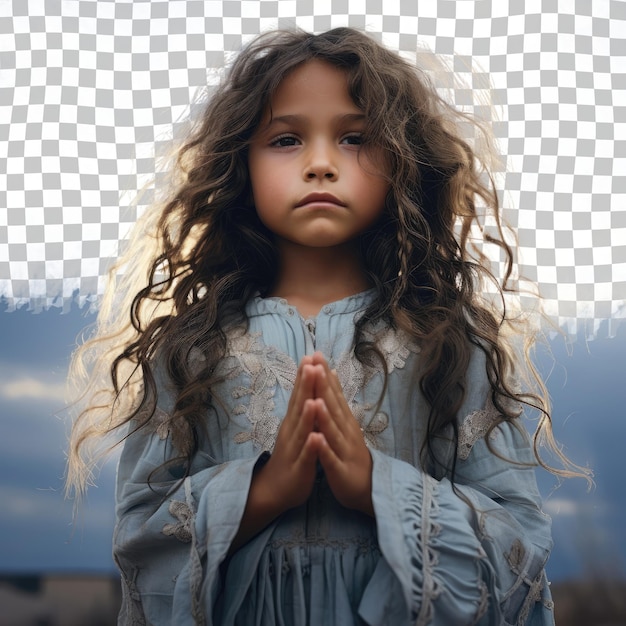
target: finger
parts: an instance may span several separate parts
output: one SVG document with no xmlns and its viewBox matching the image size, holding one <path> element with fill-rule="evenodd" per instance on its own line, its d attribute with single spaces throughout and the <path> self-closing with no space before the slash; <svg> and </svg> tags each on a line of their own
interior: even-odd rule
<svg viewBox="0 0 626 626">
<path fill-rule="evenodd" d="M 312 359 L 312 363 L 317 366 L 321 366 L 329 377 L 329 379 L 332 372 L 336 372 L 337 371 L 331 368 L 328 362 L 322 353 L 318 351 L 314 353 L 311 357 Z"/>
<path fill-rule="evenodd" d="M 305 412 L 306 401 L 311 401 L 313 397 L 313 389 L 315 382 L 315 373 L 311 370 L 312 366 L 309 360 L 303 359 L 298 371 L 292 392 L 288 404 L 287 410 L 279 430 L 275 447 L 275 451 L 282 450 L 293 459 L 295 455 L 299 454 L 307 435 L 313 428 L 315 414 L 311 407 Z M 301 419 L 304 414 L 304 420 Z"/>
<path fill-rule="evenodd" d="M 322 398 L 315 398 L 315 405 L 317 421 L 319 430 L 324 437 L 327 443 L 333 450 L 338 457 L 343 458 L 346 451 L 346 438 L 340 427 L 338 421 L 333 418 L 325 402 Z"/>
<path fill-rule="evenodd" d="M 336 370 L 332 369 L 329 374 L 329 385 L 334 391 L 335 397 L 341 408 L 341 414 L 343 418 L 341 428 L 346 436 L 349 432 L 353 436 L 357 436 L 360 440 L 363 436 L 363 431 L 359 422 L 355 417 L 350 407 L 347 402 L 340 382 Z"/>
<path fill-rule="evenodd" d="M 305 362 L 304 358 L 301 367 L 301 373 L 297 401 L 300 403 L 298 408 L 301 411 L 303 405 L 306 400 L 314 398 L 314 392 L 316 381 L 316 377 L 314 367 L 308 358 Z"/>
<path fill-rule="evenodd" d="M 329 369 L 328 374 L 329 385 L 333 388 L 333 390 L 343 398 L 345 397 L 344 394 L 343 389 L 339 380 L 337 372 L 335 369 Z"/>
<path fill-rule="evenodd" d="M 325 362 L 319 362 L 319 360 L 315 357 L 321 353 L 315 353 L 313 356 L 313 360 L 312 367 L 314 368 L 315 376 L 314 397 L 318 397 L 322 392 L 322 384 L 323 372 L 325 371 L 324 366 Z"/>
<path fill-rule="evenodd" d="M 321 434 L 316 432 L 309 432 L 300 451 L 295 463 L 296 467 L 294 468 L 297 472 L 299 469 L 303 471 L 309 470 L 313 472 L 316 471 L 315 467 L 317 463 L 320 444 L 319 438 L 321 437 Z"/>
<path fill-rule="evenodd" d="M 345 435 L 349 432 L 351 422 L 355 421 L 343 394 L 343 390 L 333 383 L 331 371 L 327 369 L 323 369 L 318 367 L 316 388 L 318 391 L 316 397 L 323 399 L 328 412 L 340 431 Z"/>
<path fill-rule="evenodd" d="M 279 432 L 276 444 L 274 448 L 273 457 L 279 456 L 286 464 L 296 464 L 300 458 L 308 436 L 313 431 L 317 412 L 312 399 L 307 399 L 304 404 L 302 411 L 297 420 L 294 420 L 293 424 L 287 424 L 283 423 Z"/>
<path fill-rule="evenodd" d="M 327 365 L 327 361 L 325 357 L 321 351 L 315 351 L 311 357 L 313 363 L 316 364 L 320 364 Z"/>
<path fill-rule="evenodd" d="M 322 352 L 316 351 L 312 356 L 311 354 L 312 363 L 316 368 L 316 372 L 325 372 L 327 376 L 329 371 L 330 373 L 330 368 L 328 363 Z M 316 386 L 315 390 L 316 396 L 321 393 L 321 389 Z M 319 380 L 320 384 L 323 381 Z"/>
<path fill-rule="evenodd" d="M 341 468 L 341 461 L 340 459 L 326 437 L 321 433 L 317 449 L 317 455 L 322 466 L 327 476 L 335 475 Z"/>
<path fill-rule="evenodd" d="M 371 495 L 372 487 L 372 461 L 370 453 L 366 450 L 365 455 L 347 461 L 339 456 L 325 438 L 319 442 L 318 457 L 323 468 L 330 487 L 337 500 L 346 507 L 359 510 L 370 515 L 374 514 Z"/>
<path fill-rule="evenodd" d="M 347 402 L 336 370 L 332 369 L 320 351 L 312 355 L 313 362 L 316 367 L 317 374 L 316 391 L 316 397 L 320 397 L 325 401 L 329 414 L 335 422 L 344 439 L 357 445 L 363 441 L 363 433 L 359 423 L 355 418 Z M 341 446 L 341 442 L 334 437 L 333 441 Z"/>
<path fill-rule="evenodd" d="M 303 408 L 304 402 L 309 398 L 313 398 L 315 383 L 315 372 L 311 370 L 312 366 L 311 358 L 305 356 L 302 360 L 298 369 L 292 392 L 288 403 L 286 420 L 290 415 L 292 420 L 297 420 Z"/>
<path fill-rule="evenodd" d="M 314 429 L 317 415 L 317 408 L 315 405 L 316 400 L 310 399 L 305 400 L 302 410 L 294 427 L 292 435 L 293 444 L 299 454 L 305 445 L 308 435 L 315 430 Z"/>
<path fill-rule="evenodd" d="M 343 390 L 336 372 L 337 371 L 331 368 L 321 352 L 316 352 L 312 357 L 314 365 L 319 366 L 324 373 L 323 383 L 330 386 L 331 390 L 336 394 L 338 398 L 345 400 Z"/>
</svg>

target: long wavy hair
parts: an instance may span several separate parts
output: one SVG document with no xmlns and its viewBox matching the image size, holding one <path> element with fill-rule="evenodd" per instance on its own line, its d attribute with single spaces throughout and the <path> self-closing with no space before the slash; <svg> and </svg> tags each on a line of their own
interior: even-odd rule
<svg viewBox="0 0 626 626">
<path fill-rule="evenodd" d="M 356 357 L 371 364 L 378 350 L 364 339 L 367 325 L 381 320 L 405 332 L 423 347 L 419 385 L 430 407 L 423 455 L 425 466 L 437 464 L 434 441 L 443 434 L 457 438 L 455 418 L 465 395 L 465 377 L 473 349 L 483 350 L 494 404 L 504 420 L 516 420 L 519 414 L 511 400 L 528 403 L 540 412 L 534 447 L 539 464 L 538 444 L 544 441 L 567 466 L 552 437 L 547 394 L 525 351 L 516 357 L 509 342 L 512 323 L 504 294 L 514 291 L 513 276 L 515 253 L 500 216 L 499 199 L 489 167 L 489 149 L 481 155 L 460 128 L 469 122 L 481 137 L 488 138 L 485 129 L 442 99 L 426 74 L 364 33 L 348 28 L 339 28 L 317 35 L 296 31 L 277 31 L 259 36 L 239 54 L 193 130 L 177 152 L 169 199 L 155 205 L 139 220 L 127 254 L 113 270 L 94 334 L 74 355 L 71 377 L 81 391 L 84 400 L 71 432 L 67 486 L 79 495 L 85 489 L 104 439 L 128 423 L 136 429 L 153 419 L 158 393 L 152 364 L 157 353 L 178 393 L 168 428 L 174 446 L 188 470 L 219 370 L 215 366 L 226 353 L 228 328 L 246 322 L 245 304 L 255 292 L 268 293 L 276 277 L 279 261 L 272 233 L 258 220 L 252 198 L 247 159 L 250 140 L 279 84 L 293 69 L 315 58 L 345 71 L 350 95 L 365 115 L 364 143 L 381 151 L 388 163 L 390 186 L 382 219 L 359 239 L 363 266 L 376 290 L 376 296 L 356 325 L 354 348 Z M 505 271 L 499 282 L 491 273 L 489 260 L 471 242 L 478 231 L 483 240 L 498 247 Z M 523 372 L 530 372 L 531 387 L 522 394 L 511 382 Z M 204 354 L 203 368 L 189 367 L 192 350 Z M 489 302 L 481 296 L 487 282 L 500 297 Z"/>
</svg>

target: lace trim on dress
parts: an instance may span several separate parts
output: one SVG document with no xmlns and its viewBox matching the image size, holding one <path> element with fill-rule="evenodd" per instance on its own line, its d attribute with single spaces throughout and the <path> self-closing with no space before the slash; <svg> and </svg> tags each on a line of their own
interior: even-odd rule
<svg viewBox="0 0 626 626">
<path fill-rule="evenodd" d="M 526 573 L 525 563 L 526 559 L 526 551 L 521 541 L 518 539 L 513 542 L 510 553 L 504 555 L 513 573 L 517 575 L 518 579 L 514 588 L 524 583 L 528 588 L 528 591 L 521 607 L 517 615 L 516 626 L 522 626 L 527 623 L 528 618 L 535 604 L 543 601 L 544 606 L 549 610 L 553 610 L 553 605 L 552 601 L 543 599 L 543 591 L 547 585 L 545 570 L 543 568 L 533 580 Z"/>
<path fill-rule="evenodd" d="M 155 431 L 161 440 L 166 440 L 170 431 L 170 426 L 171 420 L 169 415 L 163 410 L 157 406 L 154 413 L 152 417 L 153 422 L 155 426 Z"/>
<path fill-rule="evenodd" d="M 171 500 L 168 509 L 170 514 L 179 521 L 175 523 L 168 523 L 163 526 L 162 533 L 167 536 L 172 536 L 184 543 L 190 543 L 189 564 L 190 571 L 189 575 L 191 598 L 191 616 L 196 626 L 205 626 L 206 621 L 200 597 L 203 578 L 203 569 L 201 560 L 205 550 L 200 551 L 196 535 L 195 519 L 196 515 L 196 504 L 192 493 L 191 482 L 188 476 L 184 482 L 185 501 Z"/>
<path fill-rule="evenodd" d="M 489 398 L 484 409 L 474 411 L 465 417 L 459 429 L 457 452 L 460 459 L 465 460 L 467 459 L 475 443 L 486 436 L 492 426 L 498 422 L 501 418 L 500 413 Z M 491 431 L 490 439 L 495 437 L 495 432 Z"/>
<path fill-rule="evenodd" d="M 249 403 L 236 404 L 233 411 L 235 415 L 245 415 L 252 426 L 251 430 L 237 433 L 233 439 L 237 443 L 252 441 L 263 450 L 273 450 L 281 420 L 275 415 L 274 395 L 278 386 L 290 392 L 294 386 L 298 367 L 291 357 L 272 346 L 268 347 L 263 343 L 260 332 L 229 337 L 229 357 L 232 357 L 232 369 L 229 373 L 229 378 L 235 378 L 245 374 L 250 380 L 249 387 L 239 386 L 232 389 L 232 397 L 236 400 L 247 398 Z"/>
<path fill-rule="evenodd" d="M 195 518 L 197 509 L 195 499 L 192 492 L 191 480 L 188 476 L 184 482 L 185 502 L 178 502 L 179 522 L 175 527 L 180 529 L 178 534 L 189 535 L 190 548 L 189 573 L 191 600 L 191 612 L 195 626 L 205 626 L 206 621 L 201 599 L 201 591 L 203 580 L 203 571 L 202 558 L 206 553 L 206 546 L 197 541 Z"/>
<path fill-rule="evenodd" d="M 192 538 L 192 526 L 194 522 L 194 513 L 190 506 L 185 502 L 172 500 L 168 508 L 171 515 L 179 521 L 174 524 L 166 524 L 163 528 L 162 532 L 168 536 L 173 536 L 182 542 L 187 543 L 191 542 Z"/>
<path fill-rule="evenodd" d="M 239 432 L 233 437 L 236 444 L 251 441 L 262 450 L 273 451 L 281 419 L 275 413 L 274 397 L 278 386 L 288 392 L 293 389 L 297 372 L 297 365 L 290 356 L 271 346 L 265 345 L 261 338 L 261 333 L 246 333 L 229 337 L 229 352 L 230 362 L 229 379 L 245 374 L 250 379 L 250 386 L 237 386 L 231 393 L 235 400 L 248 399 L 247 403 L 235 405 L 234 414 L 246 416 L 252 426 L 251 430 Z M 367 444 L 377 448 L 377 437 L 389 426 L 389 418 L 385 412 L 379 412 L 367 419 L 376 405 L 360 403 L 356 395 L 365 388 L 377 373 L 378 369 L 362 366 L 351 349 L 336 361 L 335 368 L 349 407 L 362 429 Z M 403 331 L 395 331 L 385 325 L 368 333 L 381 351 L 386 361 L 388 373 L 403 368 L 410 353 L 420 351 Z"/>
<path fill-rule="evenodd" d="M 154 411 L 150 420 L 148 428 L 157 434 L 160 440 L 165 440 L 171 436 L 172 445 L 184 455 L 190 450 L 193 442 L 193 438 L 189 424 L 183 419 L 173 419 L 171 414 L 157 406 Z"/>
<path fill-rule="evenodd" d="M 123 568 L 120 560 L 115 556 L 115 560 L 121 573 L 122 600 L 119 614 L 118 623 L 133 626 L 146 626 L 146 621 L 143 609 L 141 594 L 136 585 L 136 580 L 139 570 L 130 566 L 127 571 L 132 571 L 132 578 L 126 574 L 127 570 Z"/>
<path fill-rule="evenodd" d="M 380 410 L 368 419 L 375 406 L 372 402 L 366 404 L 358 402 L 357 395 L 360 391 L 368 386 L 372 378 L 380 372 L 375 368 L 365 366 L 355 357 L 353 349 L 342 355 L 336 363 L 336 370 L 350 410 L 361 427 L 367 445 L 377 449 L 377 437 L 389 426 L 389 416 Z M 411 353 L 419 353 L 419 348 L 403 330 L 396 331 L 381 323 L 365 334 L 367 338 L 376 344 L 385 359 L 388 375 L 391 375 L 394 370 L 404 368 L 406 361 Z"/>
</svg>

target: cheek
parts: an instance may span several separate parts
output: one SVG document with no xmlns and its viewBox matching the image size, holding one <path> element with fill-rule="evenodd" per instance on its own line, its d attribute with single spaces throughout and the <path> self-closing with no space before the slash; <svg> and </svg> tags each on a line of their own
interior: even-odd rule
<svg viewBox="0 0 626 626">
<path fill-rule="evenodd" d="M 248 173 L 250 181 L 253 187 L 258 185 L 260 181 L 264 180 L 265 159 L 263 159 L 258 149 L 254 146 L 252 146 L 249 151 L 248 156 Z"/>
<path fill-rule="evenodd" d="M 368 159 L 361 158 L 359 166 L 359 170 L 355 177 L 361 180 L 361 193 L 366 194 L 368 193 L 376 195 L 378 197 L 382 196 L 385 197 L 388 190 L 390 189 L 391 185 L 385 171 L 379 164 Z"/>
<path fill-rule="evenodd" d="M 359 193 L 363 199 L 369 199 L 370 203 L 376 204 L 379 203 L 384 204 L 387 194 L 391 188 L 389 181 L 384 175 L 374 173 L 373 167 L 369 166 L 367 170 L 361 170 L 359 189 Z"/>
<path fill-rule="evenodd" d="M 376 182 L 371 185 L 368 190 L 369 194 L 369 198 L 371 217 L 375 221 L 384 213 L 386 204 L 387 197 L 391 188 L 388 182 L 384 179 L 378 178 Z"/>
<path fill-rule="evenodd" d="M 274 201 L 281 197 L 281 186 L 275 181 L 268 178 L 257 178 L 257 180 L 252 182 L 252 191 L 254 200 L 257 207 L 261 208 L 268 205 L 272 205 Z"/>
<path fill-rule="evenodd" d="M 249 162 L 249 171 L 250 181 L 254 197 L 257 199 L 275 194 L 280 191 L 280 175 L 277 176 L 277 171 L 280 172 L 280 168 L 275 167 L 264 159 L 256 161 L 252 158 Z"/>
</svg>

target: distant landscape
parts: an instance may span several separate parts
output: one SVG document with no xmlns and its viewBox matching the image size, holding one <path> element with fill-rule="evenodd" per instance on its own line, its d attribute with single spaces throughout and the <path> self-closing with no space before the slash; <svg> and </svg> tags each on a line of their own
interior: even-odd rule
<svg viewBox="0 0 626 626">
<path fill-rule="evenodd" d="M 115 576 L 50 575 L 41 577 L 33 576 L 0 576 L 0 626 L 115 626 L 117 622 L 117 612 L 120 604 L 119 579 Z M 552 586 L 557 626 L 626 626 L 626 580 L 598 580 L 563 581 Z"/>
</svg>

